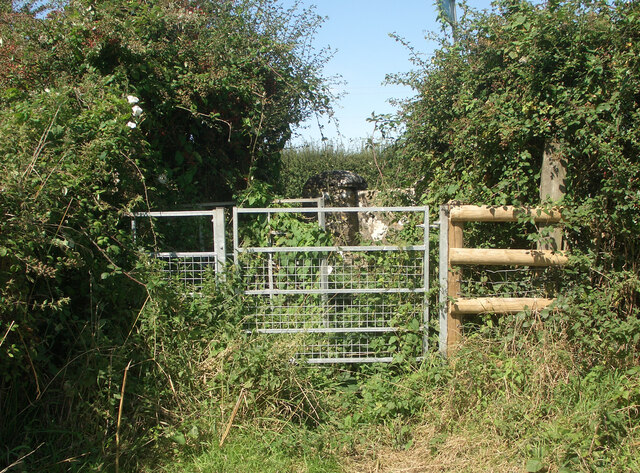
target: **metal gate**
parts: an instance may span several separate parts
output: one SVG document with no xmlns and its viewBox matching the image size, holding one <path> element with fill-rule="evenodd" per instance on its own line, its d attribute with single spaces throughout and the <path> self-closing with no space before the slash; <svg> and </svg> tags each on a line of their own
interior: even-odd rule
<svg viewBox="0 0 640 473">
<path fill-rule="evenodd" d="M 131 215 L 131 227 L 134 240 L 141 240 L 142 246 L 151 246 L 149 242 L 151 240 L 156 251 L 150 252 L 150 256 L 161 262 L 161 272 L 170 278 L 180 282 L 187 291 L 194 292 L 200 290 L 208 273 L 219 274 L 225 270 L 226 255 L 225 215 L 223 207 L 211 210 L 181 211 L 164 211 L 138 212 Z M 171 221 L 176 226 L 184 228 L 187 222 L 195 220 L 194 225 L 197 230 L 193 232 L 189 227 L 188 232 L 197 234 L 195 246 L 188 251 L 188 238 L 178 238 L 178 242 L 157 241 L 156 234 L 161 234 L 154 229 L 160 220 L 165 221 Z M 153 220 L 147 228 L 147 235 L 137 235 L 141 233 L 140 224 Z M 178 244 L 179 248 L 170 248 Z"/>
<path fill-rule="evenodd" d="M 311 363 L 342 363 L 387 362 L 418 357 L 427 352 L 429 313 L 427 297 L 429 289 L 429 207 L 368 207 L 304 208 L 233 208 L 233 234 L 234 258 L 244 284 L 247 306 L 246 330 L 259 333 L 295 337 L 297 357 Z M 378 227 L 387 227 L 367 240 L 343 241 L 336 234 L 335 227 L 359 214 L 369 220 L 382 222 Z"/>
</svg>

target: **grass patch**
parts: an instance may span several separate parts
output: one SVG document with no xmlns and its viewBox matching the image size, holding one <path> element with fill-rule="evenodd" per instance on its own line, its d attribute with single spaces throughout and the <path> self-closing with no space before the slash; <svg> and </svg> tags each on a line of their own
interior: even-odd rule
<svg viewBox="0 0 640 473">
<path fill-rule="evenodd" d="M 316 443 L 318 437 L 314 435 L 305 436 L 304 431 L 298 428 L 289 428 L 284 432 L 254 428 L 249 425 L 243 427 L 232 434 L 221 448 L 217 442 L 213 442 L 209 445 L 201 445 L 198 453 L 183 453 L 177 456 L 174 461 L 162 467 L 142 471 L 160 471 L 166 473 L 200 472 L 205 473 L 234 473 L 238 472 L 249 473 L 278 473 L 282 472 L 303 473 L 336 473 L 342 471 L 339 462 L 333 455 L 323 451 L 321 443 Z"/>
<path fill-rule="evenodd" d="M 640 472 L 639 445 L 640 368 L 633 365 L 594 364 L 578 357 L 579 351 L 568 339 L 561 327 L 540 322 L 525 330 L 516 318 L 500 327 L 482 330 L 469 338 L 447 364 L 435 356 L 420 366 L 372 366 L 321 369 L 304 366 L 287 366 L 282 385 L 269 395 L 264 388 L 253 388 L 250 399 L 261 399 L 265 404 L 250 403 L 244 406 L 224 447 L 217 446 L 221 425 L 207 442 L 202 442 L 192 451 L 181 451 L 162 468 L 147 471 L 181 472 L 185 471 L 220 472 L 426 472 Z M 305 419 L 278 406 L 278 400 L 268 398 L 285 391 L 286 383 L 292 384 L 300 393 L 314 399 L 316 414 Z M 261 375 L 272 379 L 279 368 L 274 364 Z M 273 407 L 267 417 L 261 415 L 269 406 Z"/>
</svg>

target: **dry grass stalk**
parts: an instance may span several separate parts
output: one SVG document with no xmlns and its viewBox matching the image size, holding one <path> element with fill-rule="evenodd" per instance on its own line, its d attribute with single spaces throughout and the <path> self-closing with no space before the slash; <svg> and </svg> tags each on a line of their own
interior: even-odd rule
<svg viewBox="0 0 640 473">
<path fill-rule="evenodd" d="M 7 329 L 4 335 L 0 341 L 0 345 L 1 347 L 7 337 L 12 328 L 15 323 L 13 320 Z"/>
<path fill-rule="evenodd" d="M 228 435 L 235 417 L 243 399 L 246 395 L 246 391 L 245 388 L 242 388 L 235 405 L 225 430 L 220 440 L 219 447 L 222 447 L 226 438 Z"/>
<path fill-rule="evenodd" d="M 120 432 L 121 420 L 126 383 L 127 375 L 131 365 L 131 359 L 125 368 L 123 376 L 123 380 L 121 390 L 121 394 L 117 418 L 116 435 L 115 434 L 116 444 L 115 471 L 115 473 L 119 473 L 119 467 L 120 445 Z"/>
<path fill-rule="evenodd" d="M 25 170 L 22 176 L 23 182 L 35 169 L 35 165 L 42 151 L 47 143 L 47 138 L 54 124 L 61 107 L 59 105 L 54 114 L 47 127 L 42 134 L 34 152 L 31 160 L 29 164 Z"/>
<path fill-rule="evenodd" d="M 523 472 L 523 466 L 517 458 L 514 448 L 507 447 L 499 437 L 485 432 L 465 432 L 449 435 L 443 443 L 438 442 L 436 429 L 430 425 L 415 432 L 415 444 L 409 449 L 396 449 L 389 446 L 384 446 L 370 453 L 345 459 L 346 472 L 351 473 L 450 473 L 458 472 L 477 473 L 491 471 L 499 471 L 505 473 Z"/>
<path fill-rule="evenodd" d="M 35 449 L 19 458 L 19 459 L 12 463 L 2 470 L 0 470 L 0 473 L 5 473 L 7 472 L 15 466 L 16 466 L 22 463 L 24 459 L 28 457 L 34 453 L 41 447 L 45 444 L 43 443 L 39 444 Z"/>
</svg>

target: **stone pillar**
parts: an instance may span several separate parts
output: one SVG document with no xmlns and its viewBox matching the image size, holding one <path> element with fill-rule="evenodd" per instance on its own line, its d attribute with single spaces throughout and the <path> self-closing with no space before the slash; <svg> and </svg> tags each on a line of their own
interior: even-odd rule
<svg viewBox="0 0 640 473">
<path fill-rule="evenodd" d="M 303 187 L 303 197 L 308 198 L 324 197 L 326 207 L 359 207 L 358 192 L 367 188 L 367 183 L 365 179 L 350 171 L 338 170 L 334 171 L 325 171 L 309 178 Z M 352 213 L 327 214 L 327 227 L 333 234 L 338 245 L 354 245 L 358 243 L 359 237 L 359 224 L 357 211 Z"/>
</svg>

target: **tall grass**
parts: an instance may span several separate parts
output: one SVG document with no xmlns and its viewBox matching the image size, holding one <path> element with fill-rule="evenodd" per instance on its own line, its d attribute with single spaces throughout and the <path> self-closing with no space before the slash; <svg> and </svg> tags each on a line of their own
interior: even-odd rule
<svg viewBox="0 0 640 473">
<path fill-rule="evenodd" d="M 219 356 L 214 366 L 221 389 L 213 390 L 207 403 L 200 405 L 199 420 L 213 419 L 210 435 L 190 439 L 185 425 L 186 445 L 179 446 L 161 465 L 143 471 L 190 472 L 277 472 L 281 471 L 322 472 L 344 471 L 351 472 L 484 472 L 488 471 L 539 472 L 640 472 L 640 459 L 635 451 L 640 444 L 640 369 L 628 360 L 585 359 L 580 342 L 571 339 L 566 321 L 557 315 L 522 314 L 475 331 L 446 363 L 434 354 L 420 364 L 321 368 L 286 363 L 291 347 L 249 339 L 226 352 L 222 368 Z M 248 392 L 225 444 L 220 448 L 218 441 L 240 390 Z"/>
</svg>

